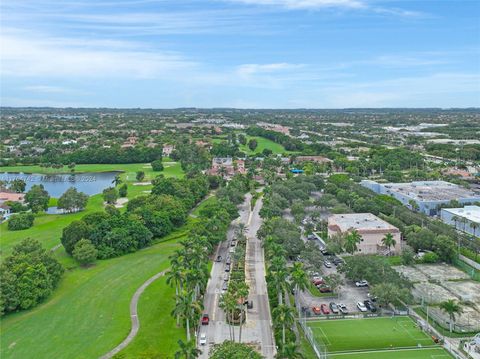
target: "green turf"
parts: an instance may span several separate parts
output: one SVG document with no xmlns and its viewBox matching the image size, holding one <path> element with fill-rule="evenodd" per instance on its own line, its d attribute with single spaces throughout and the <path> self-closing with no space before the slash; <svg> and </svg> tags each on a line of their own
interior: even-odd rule
<svg viewBox="0 0 480 359">
<path fill-rule="evenodd" d="M 290 153 L 283 146 L 275 142 L 265 138 L 257 136 L 247 136 L 247 145 L 239 145 L 240 150 L 250 155 L 256 153 L 261 153 L 265 149 L 269 149 L 275 154 Z M 255 150 L 251 151 L 248 146 L 248 141 L 251 139 L 257 139 L 257 146 Z"/>
<path fill-rule="evenodd" d="M 9 315 L 1 320 L 2 333 L 0 357 L 8 358 L 96 358 L 107 352 L 122 341 L 130 331 L 129 303 L 133 294 L 142 283 L 156 273 L 169 267 L 168 257 L 177 247 L 178 238 L 172 241 L 159 243 L 150 247 L 128 255 L 108 260 L 98 261 L 95 266 L 87 269 L 77 268 L 66 272 L 58 288 L 46 302 L 31 310 Z M 166 288 L 154 286 L 147 299 L 142 297 L 140 318 L 144 318 L 145 329 L 140 337 L 148 341 L 156 335 L 158 342 L 155 346 L 165 345 L 169 347 L 178 339 L 172 335 L 178 330 L 172 327 L 169 308 L 159 317 L 157 306 L 164 309 L 164 303 L 171 298 L 169 291 L 165 296 L 160 292 Z M 147 314 L 153 307 L 156 313 L 150 318 Z M 157 326 L 163 329 L 152 333 Z"/>
<path fill-rule="evenodd" d="M 90 197 L 86 209 L 82 212 L 70 214 L 47 214 L 43 213 L 36 216 L 34 226 L 26 230 L 16 231 L 8 231 L 6 222 L 0 225 L 0 252 L 3 257 L 11 252 L 13 246 L 22 240 L 29 237 L 39 240 L 45 248 L 50 249 L 59 244 L 61 235 L 63 228 L 75 220 L 79 219 L 89 212 L 97 211 L 103 209 L 103 202 L 101 193 Z M 96 164 L 90 165 L 77 165 L 85 171 L 97 171 L 103 170 L 107 171 L 112 170 L 123 170 L 120 176 L 123 181 L 128 184 L 128 193 L 127 197 L 130 199 L 142 194 L 146 194 L 153 187 L 150 185 L 133 185 L 137 182 L 135 176 L 137 170 L 145 170 L 147 180 L 152 179 L 161 173 L 169 177 L 183 177 L 183 172 L 179 163 L 164 162 L 165 168 L 163 172 L 153 172 L 149 164 L 100 165 Z M 42 170 L 46 170 L 36 166 L 22 166 L 18 167 L 8 167 L 8 171 L 19 171 L 36 172 Z M 6 169 L 6 167 L 1 167 L 0 172 Z"/>
<path fill-rule="evenodd" d="M 330 358 L 341 359 L 408 359 L 449 359 L 453 357 L 446 351 L 442 348 L 429 348 L 427 349 L 387 350 L 383 351 L 373 352 L 351 353 L 331 354 L 329 356 Z"/>
<path fill-rule="evenodd" d="M 337 320 L 325 320 L 308 323 L 316 339 L 324 343 L 330 352 L 377 349 L 386 349 L 404 347 L 416 347 L 419 343 L 423 346 L 435 345 L 433 340 L 420 330 L 417 327 L 413 320 L 408 317 L 381 317 L 381 318 Z"/>
<path fill-rule="evenodd" d="M 177 327 L 175 319 L 170 314 L 174 307 L 174 299 L 175 290 L 166 284 L 166 277 L 161 277 L 151 284 L 144 292 L 139 300 L 138 311 L 140 323 L 140 329 L 137 335 L 130 345 L 119 354 L 125 356 L 125 358 L 138 358 L 139 356 L 148 357 L 173 358 L 175 353 L 178 349 L 177 339 L 181 339 L 185 341 L 186 333 L 184 327 Z"/>
</svg>

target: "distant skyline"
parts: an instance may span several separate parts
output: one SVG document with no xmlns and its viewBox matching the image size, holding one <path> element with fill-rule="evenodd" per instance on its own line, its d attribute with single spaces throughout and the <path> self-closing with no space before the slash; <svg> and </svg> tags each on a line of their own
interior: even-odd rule
<svg viewBox="0 0 480 359">
<path fill-rule="evenodd" d="M 1 38 L 1 106 L 95 107 L 144 108 L 214 107 L 287 109 L 292 108 L 459 107 L 480 107 L 480 1 L 422 0 L 214 0 L 210 1 L 136 0 L 3 0 L 0 6 Z"/>
</svg>

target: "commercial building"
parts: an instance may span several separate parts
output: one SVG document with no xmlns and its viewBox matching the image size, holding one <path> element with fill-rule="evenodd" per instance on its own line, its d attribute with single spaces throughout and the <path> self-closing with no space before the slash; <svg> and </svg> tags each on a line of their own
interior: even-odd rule
<svg viewBox="0 0 480 359">
<path fill-rule="evenodd" d="M 441 211 L 441 217 L 442 221 L 453 226 L 457 229 L 478 237 L 480 237 L 480 207 L 475 205 L 473 206 L 466 206 L 462 208 L 443 208 Z"/>
<path fill-rule="evenodd" d="M 328 238 L 340 234 L 346 234 L 351 231 L 356 230 L 361 235 L 361 241 L 357 246 L 358 254 L 384 254 L 401 252 L 401 237 L 400 230 L 396 227 L 376 216 L 370 213 L 355 213 L 353 214 L 337 214 L 333 215 L 328 218 Z M 396 243 L 390 250 L 383 244 L 382 239 L 389 233 L 391 233 Z"/>
<path fill-rule="evenodd" d="M 442 181 L 420 181 L 408 183 L 380 183 L 369 180 L 362 180 L 361 185 L 379 194 L 383 194 L 392 196 L 411 209 L 424 213 L 431 216 L 439 214 L 439 206 L 451 202 L 449 201 L 455 200 L 462 204 L 468 204 L 480 201 L 480 193 L 476 192 L 448 182 Z"/>
</svg>

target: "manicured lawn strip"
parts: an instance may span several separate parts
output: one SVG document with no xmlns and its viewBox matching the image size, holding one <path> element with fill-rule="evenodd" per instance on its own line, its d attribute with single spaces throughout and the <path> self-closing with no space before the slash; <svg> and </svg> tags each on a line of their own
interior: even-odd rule
<svg viewBox="0 0 480 359">
<path fill-rule="evenodd" d="M 427 349 L 403 350 L 389 350 L 378 352 L 371 352 L 340 354 L 330 354 L 329 357 L 337 359 L 405 359 L 449 359 L 453 357 L 445 350 L 441 348 L 429 348 Z"/>
<path fill-rule="evenodd" d="M 194 216 L 199 216 L 201 210 L 207 205 L 216 201 L 216 198 L 213 196 L 211 196 L 200 203 L 191 213 Z"/>
<path fill-rule="evenodd" d="M 175 306 L 174 297 L 175 293 L 175 289 L 166 284 L 166 277 L 163 276 L 151 284 L 144 292 L 140 298 L 138 306 L 138 312 L 140 323 L 140 329 L 137 335 L 131 344 L 120 353 L 120 355 L 125 355 L 125 358 L 151 357 L 168 358 L 173 358 L 175 353 L 178 349 L 177 339 L 181 339 L 185 342 L 186 336 L 184 327 L 177 327 L 175 318 L 170 315 Z"/>
<path fill-rule="evenodd" d="M 93 267 L 86 269 L 78 268 L 67 272 L 61 282 L 59 287 L 45 303 L 32 310 L 9 315 L 1 321 L 2 331 L 0 356 L 4 358 L 30 358 L 34 352 L 36 358 L 93 358 L 98 357 L 110 350 L 124 339 L 130 330 L 129 304 L 133 294 L 142 283 L 153 275 L 169 266 L 168 256 L 178 247 L 177 240 L 159 243 L 150 247 L 128 255 L 108 260 L 100 261 Z M 157 345 L 168 345 L 172 341 L 176 343 L 177 337 L 161 337 L 168 339 L 168 343 L 161 342 Z M 170 312 L 165 312 L 164 317 L 170 316 Z M 162 300 L 162 294 L 155 299 Z M 155 306 L 154 302 L 147 305 Z M 169 293 L 165 298 L 171 298 Z M 160 331 L 152 335 L 159 335 Z M 166 323 L 171 323 L 169 318 Z M 147 319 L 145 325 L 149 325 Z"/>
<path fill-rule="evenodd" d="M 310 322 L 309 324 L 314 335 L 327 346 L 328 352 L 376 349 L 386 349 L 398 347 L 416 347 L 419 343 L 423 346 L 434 345 L 433 340 L 424 333 L 418 329 L 413 320 L 408 317 L 383 317 L 381 318 L 342 320 L 325 320 L 317 322 Z"/>
</svg>

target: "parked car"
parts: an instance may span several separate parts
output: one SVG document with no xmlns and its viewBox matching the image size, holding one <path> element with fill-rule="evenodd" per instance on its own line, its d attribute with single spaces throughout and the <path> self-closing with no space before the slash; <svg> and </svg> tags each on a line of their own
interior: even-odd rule
<svg viewBox="0 0 480 359">
<path fill-rule="evenodd" d="M 206 313 L 204 313 L 201 320 L 201 324 L 204 325 L 208 325 L 209 323 L 209 315 Z"/>
<path fill-rule="evenodd" d="M 328 261 L 324 261 L 324 266 L 327 268 L 331 268 L 332 266 L 332 264 Z"/>
<path fill-rule="evenodd" d="M 335 257 L 332 262 L 334 262 L 332 263 L 336 266 L 340 265 L 344 263 L 343 259 L 336 257 Z"/>
<path fill-rule="evenodd" d="M 325 283 L 323 279 L 316 279 L 318 280 L 314 280 L 313 283 L 315 286 L 321 285 Z"/>
<path fill-rule="evenodd" d="M 323 255 L 329 255 L 330 254 L 326 248 L 323 248 L 320 250 Z"/>
<path fill-rule="evenodd" d="M 231 247 L 229 250 L 229 253 L 235 253 L 235 247 Z"/>
<path fill-rule="evenodd" d="M 329 286 L 323 285 L 318 288 L 321 293 L 328 293 L 332 292 L 332 290 Z"/>
<path fill-rule="evenodd" d="M 219 255 L 218 257 L 217 255 L 216 262 L 220 262 L 222 260 L 222 256 Z"/>
<path fill-rule="evenodd" d="M 365 280 L 361 280 L 356 282 L 355 281 L 355 285 L 358 287 L 368 287 L 368 282 Z"/>
<path fill-rule="evenodd" d="M 230 244 L 231 247 L 235 247 L 236 246 L 236 242 L 234 241 L 233 240 Z"/>
<path fill-rule="evenodd" d="M 339 313 L 339 308 L 337 304 L 333 302 L 330 302 L 329 305 L 330 309 L 332 313 L 337 314 Z"/>
<path fill-rule="evenodd" d="M 224 282 L 222 286 L 222 291 L 225 292 L 228 290 L 228 282 Z"/>
<path fill-rule="evenodd" d="M 315 315 L 319 315 L 321 314 L 321 310 L 320 307 L 312 307 L 312 311 Z"/>
<path fill-rule="evenodd" d="M 228 281 L 229 279 L 229 273 L 225 273 L 223 279 L 225 280 L 223 281 Z"/>
<path fill-rule="evenodd" d="M 357 302 L 357 306 L 360 311 L 362 312 L 366 312 L 368 311 L 364 304 L 365 303 L 359 302 Z"/>
<path fill-rule="evenodd" d="M 200 336 L 200 341 L 199 339 L 200 345 L 206 345 L 207 340 L 206 337 L 206 333 L 201 333 Z"/>
<path fill-rule="evenodd" d="M 225 272 L 230 272 L 230 264 L 227 264 L 225 267 Z"/>
<path fill-rule="evenodd" d="M 348 310 L 345 304 L 341 303 L 339 304 L 338 305 L 339 309 L 341 313 L 345 315 L 348 314 Z"/>
<path fill-rule="evenodd" d="M 364 303 L 365 307 L 372 312 L 376 312 L 377 310 L 376 305 L 375 307 L 374 303 L 369 300 L 365 300 Z"/>
<path fill-rule="evenodd" d="M 377 297 L 372 295 L 369 293 L 368 292 L 367 296 L 369 299 L 370 300 L 373 302 L 376 302 L 378 298 Z"/>
<path fill-rule="evenodd" d="M 325 304 L 321 304 L 321 307 L 320 308 L 322 313 L 326 315 L 329 314 L 330 314 L 330 310 L 329 310 L 327 305 Z"/>
</svg>

